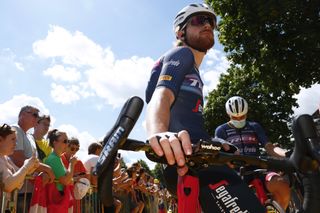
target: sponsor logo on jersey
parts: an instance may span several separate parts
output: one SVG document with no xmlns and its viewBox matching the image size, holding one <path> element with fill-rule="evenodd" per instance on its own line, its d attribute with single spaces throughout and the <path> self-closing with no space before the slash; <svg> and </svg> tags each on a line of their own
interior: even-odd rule
<svg viewBox="0 0 320 213">
<path fill-rule="evenodd" d="M 202 102 L 199 98 L 198 100 L 195 107 L 192 109 L 192 112 L 201 112 L 202 113 L 203 112 L 203 108 L 201 104 L 202 104 Z"/>
<path fill-rule="evenodd" d="M 159 81 L 171 81 L 172 80 L 172 76 L 168 75 L 162 75 L 159 77 Z"/>
<path fill-rule="evenodd" d="M 177 66 L 176 67 L 180 65 L 180 61 L 179 60 L 175 61 L 173 60 L 171 60 L 165 63 L 166 66 L 171 66 L 169 65 L 173 66 Z"/>
<path fill-rule="evenodd" d="M 212 190 L 211 193 L 211 194 L 216 201 L 216 203 L 219 207 L 221 211 L 221 212 L 240 213 L 249 213 L 249 211 L 247 210 L 241 210 L 240 206 L 237 203 L 238 197 L 233 197 L 229 192 L 227 188 L 227 186 L 230 184 L 226 181 L 224 180 L 214 184 L 209 184 L 209 188 Z"/>
</svg>

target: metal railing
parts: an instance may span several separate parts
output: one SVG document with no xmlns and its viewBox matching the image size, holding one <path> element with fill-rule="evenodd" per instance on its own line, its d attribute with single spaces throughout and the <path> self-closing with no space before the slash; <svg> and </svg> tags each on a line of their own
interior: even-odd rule
<svg viewBox="0 0 320 213">
<path fill-rule="evenodd" d="M 20 197 L 22 200 L 22 208 L 17 208 L 19 189 L 15 189 L 12 193 L 8 193 L 4 191 L 4 186 L 1 180 L 2 180 L 1 173 L 0 174 L 0 189 L 1 187 L 0 196 L 0 205 L 1 213 L 25 213 L 29 212 L 28 207 L 30 205 L 27 201 L 27 193 L 23 192 L 20 191 Z M 95 186 L 90 186 L 90 187 L 86 195 L 80 200 L 75 200 L 73 208 L 73 212 L 76 213 L 86 213 L 90 212 L 95 213 L 104 213 L 103 208 L 98 196 L 97 191 L 97 187 Z M 26 182 L 33 179 L 33 177 L 26 177 L 25 182 L 24 180 L 24 185 L 26 185 Z"/>
</svg>

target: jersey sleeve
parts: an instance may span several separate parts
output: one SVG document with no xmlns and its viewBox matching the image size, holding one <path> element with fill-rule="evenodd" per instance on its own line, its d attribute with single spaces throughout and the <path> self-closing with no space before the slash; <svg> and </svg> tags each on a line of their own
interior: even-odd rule
<svg viewBox="0 0 320 213">
<path fill-rule="evenodd" d="M 189 48 L 184 47 L 182 48 L 177 48 L 173 51 L 165 56 L 163 60 L 163 63 L 162 67 L 157 84 L 157 87 L 165 87 L 169 89 L 174 93 L 175 97 L 176 97 L 179 92 L 182 83 L 184 79 L 186 74 L 192 70 L 194 66 L 194 58 L 193 54 Z"/>
<path fill-rule="evenodd" d="M 254 128 L 254 129 L 258 138 L 258 139 L 262 146 L 265 146 L 266 142 L 267 144 L 268 142 L 269 141 L 265 132 L 261 125 L 255 122 L 253 122 L 249 124 Z"/>
<path fill-rule="evenodd" d="M 225 140 L 227 137 L 225 129 L 224 130 L 224 125 L 222 125 L 218 126 L 215 130 L 215 133 L 214 134 L 215 138 L 220 138 Z"/>
</svg>

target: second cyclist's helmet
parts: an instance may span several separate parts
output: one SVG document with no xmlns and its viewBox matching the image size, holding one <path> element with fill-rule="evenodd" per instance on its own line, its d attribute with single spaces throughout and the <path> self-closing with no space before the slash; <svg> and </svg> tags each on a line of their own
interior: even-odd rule
<svg viewBox="0 0 320 213">
<path fill-rule="evenodd" d="M 183 29 L 185 26 L 190 17 L 195 15 L 204 14 L 211 16 L 212 16 L 216 23 L 216 16 L 214 12 L 208 5 L 199 3 L 201 4 L 191 4 L 185 7 L 180 11 L 178 13 L 175 18 L 174 23 L 174 31 L 175 33 L 179 30 Z"/>
<path fill-rule="evenodd" d="M 239 96 L 232 96 L 234 97 L 229 98 L 226 103 L 225 105 L 226 111 L 228 115 L 236 117 L 243 116 L 243 115 L 247 114 L 248 110 L 248 105 L 247 101 L 243 98 Z"/>
</svg>

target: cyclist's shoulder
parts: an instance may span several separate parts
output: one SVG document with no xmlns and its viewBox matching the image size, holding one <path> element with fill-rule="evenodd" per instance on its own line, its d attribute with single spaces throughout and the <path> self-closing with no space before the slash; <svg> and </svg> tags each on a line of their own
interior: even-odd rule
<svg viewBox="0 0 320 213">
<path fill-rule="evenodd" d="M 193 64 L 194 60 L 194 56 L 190 48 L 182 46 L 183 47 L 176 47 L 171 49 L 164 54 L 164 58 L 166 59 L 171 58 L 169 59 L 174 58 L 178 59 L 182 61 L 191 61 Z"/>
<path fill-rule="evenodd" d="M 247 121 L 247 125 L 252 128 L 255 129 L 262 129 L 262 127 L 258 122 L 252 121 Z"/>
<path fill-rule="evenodd" d="M 220 133 L 225 131 L 225 130 L 229 128 L 229 127 L 228 123 L 224 123 L 222 124 L 217 127 L 216 126 L 215 133 L 216 135 Z"/>
</svg>

